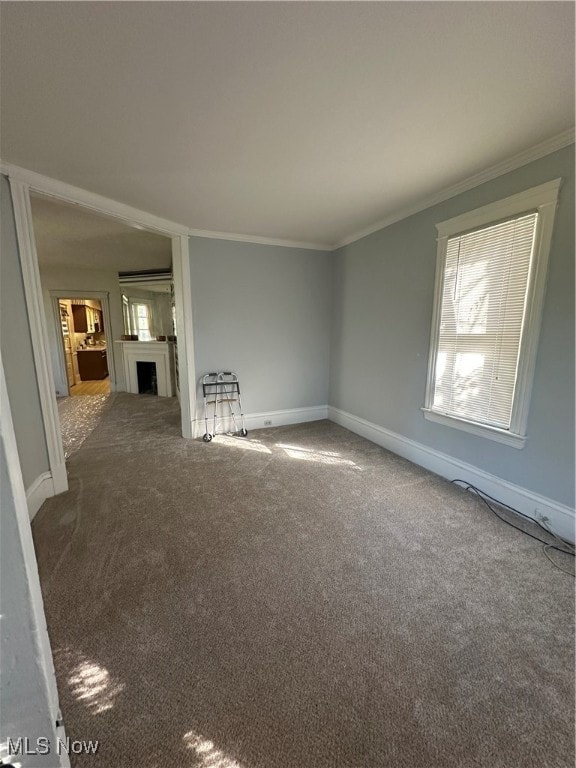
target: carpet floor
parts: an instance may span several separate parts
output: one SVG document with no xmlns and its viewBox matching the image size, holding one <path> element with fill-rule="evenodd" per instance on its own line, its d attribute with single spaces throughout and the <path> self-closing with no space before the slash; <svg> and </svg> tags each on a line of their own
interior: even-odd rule
<svg viewBox="0 0 576 768">
<path fill-rule="evenodd" d="M 69 738 L 100 741 L 96 755 L 73 757 L 73 767 L 114 768 L 561 768 L 574 765 L 573 579 L 553 567 L 534 540 L 498 521 L 475 496 L 327 421 L 251 432 L 247 439 L 220 436 L 210 444 L 180 438 L 178 405 L 171 399 L 119 394 L 110 397 L 94 430 L 68 460 L 70 491 L 46 502 L 34 520 L 33 530 L 66 730 Z"/>
<path fill-rule="evenodd" d="M 90 435 L 100 420 L 101 412 L 107 405 L 111 394 L 98 394 L 96 395 L 84 395 L 80 397 L 63 397 L 58 399 L 58 407 L 61 433 L 65 457 L 67 459 L 80 448 L 85 439 Z"/>
</svg>

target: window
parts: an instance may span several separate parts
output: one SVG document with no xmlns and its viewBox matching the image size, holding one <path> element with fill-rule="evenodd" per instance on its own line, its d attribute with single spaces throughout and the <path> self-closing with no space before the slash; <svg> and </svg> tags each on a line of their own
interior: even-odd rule
<svg viewBox="0 0 576 768">
<path fill-rule="evenodd" d="M 133 305 L 134 327 L 140 341 L 149 341 L 152 339 L 151 330 L 151 317 L 150 308 L 147 303 L 135 303 Z"/>
<path fill-rule="evenodd" d="M 149 341 L 153 339 L 151 305 L 147 300 L 134 300 L 123 296 L 123 305 L 125 332 L 129 334 L 134 334 L 138 336 L 139 341 Z"/>
<path fill-rule="evenodd" d="M 547 263 L 560 180 L 556 180 L 437 225 L 439 235 L 435 301 L 425 406 L 423 410 L 426 418 L 521 448 L 525 443 L 529 396 L 535 361 L 538 332 L 543 301 Z"/>
</svg>

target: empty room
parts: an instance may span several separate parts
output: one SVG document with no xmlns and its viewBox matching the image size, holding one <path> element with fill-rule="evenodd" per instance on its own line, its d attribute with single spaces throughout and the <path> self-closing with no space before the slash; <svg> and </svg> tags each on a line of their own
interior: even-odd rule
<svg viewBox="0 0 576 768">
<path fill-rule="evenodd" d="M 22 2 L 0 0 L 0 338 L 1 344 L 0 767 L 31 768 L 565 768 L 574 765 L 575 321 L 575 7 L 573 2 L 114 2 Z"/>
</svg>

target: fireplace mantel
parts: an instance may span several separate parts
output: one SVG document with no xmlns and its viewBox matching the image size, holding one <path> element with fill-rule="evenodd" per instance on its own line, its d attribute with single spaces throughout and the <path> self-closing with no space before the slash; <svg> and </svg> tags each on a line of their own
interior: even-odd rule
<svg viewBox="0 0 576 768">
<path fill-rule="evenodd" d="M 156 366 L 158 396 L 169 397 L 174 396 L 173 376 L 172 372 L 174 356 L 172 342 L 144 341 L 117 341 L 116 343 L 121 345 L 123 356 L 126 387 L 127 392 L 139 394 L 136 362 L 154 362 Z"/>
</svg>

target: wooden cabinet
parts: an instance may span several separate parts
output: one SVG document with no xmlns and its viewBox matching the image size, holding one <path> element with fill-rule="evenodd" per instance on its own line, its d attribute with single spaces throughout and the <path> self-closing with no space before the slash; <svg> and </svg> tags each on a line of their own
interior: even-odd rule
<svg viewBox="0 0 576 768">
<path fill-rule="evenodd" d="M 108 376 L 107 355 L 106 350 L 101 350 L 95 349 L 93 350 L 79 350 L 77 354 L 79 372 L 81 380 L 85 381 L 103 379 Z"/>
<path fill-rule="evenodd" d="M 72 305 L 72 309 L 74 322 L 74 331 L 78 333 L 93 333 L 103 331 L 102 312 L 86 305 Z"/>
<path fill-rule="evenodd" d="M 72 309 L 74 322 L 74 329 L 76 333 L 88 333 L 93 331 L 89 330 L 88 315 L 87 309 L 89 308 L 84 305 L 72 305 Z"/>
</svg>

